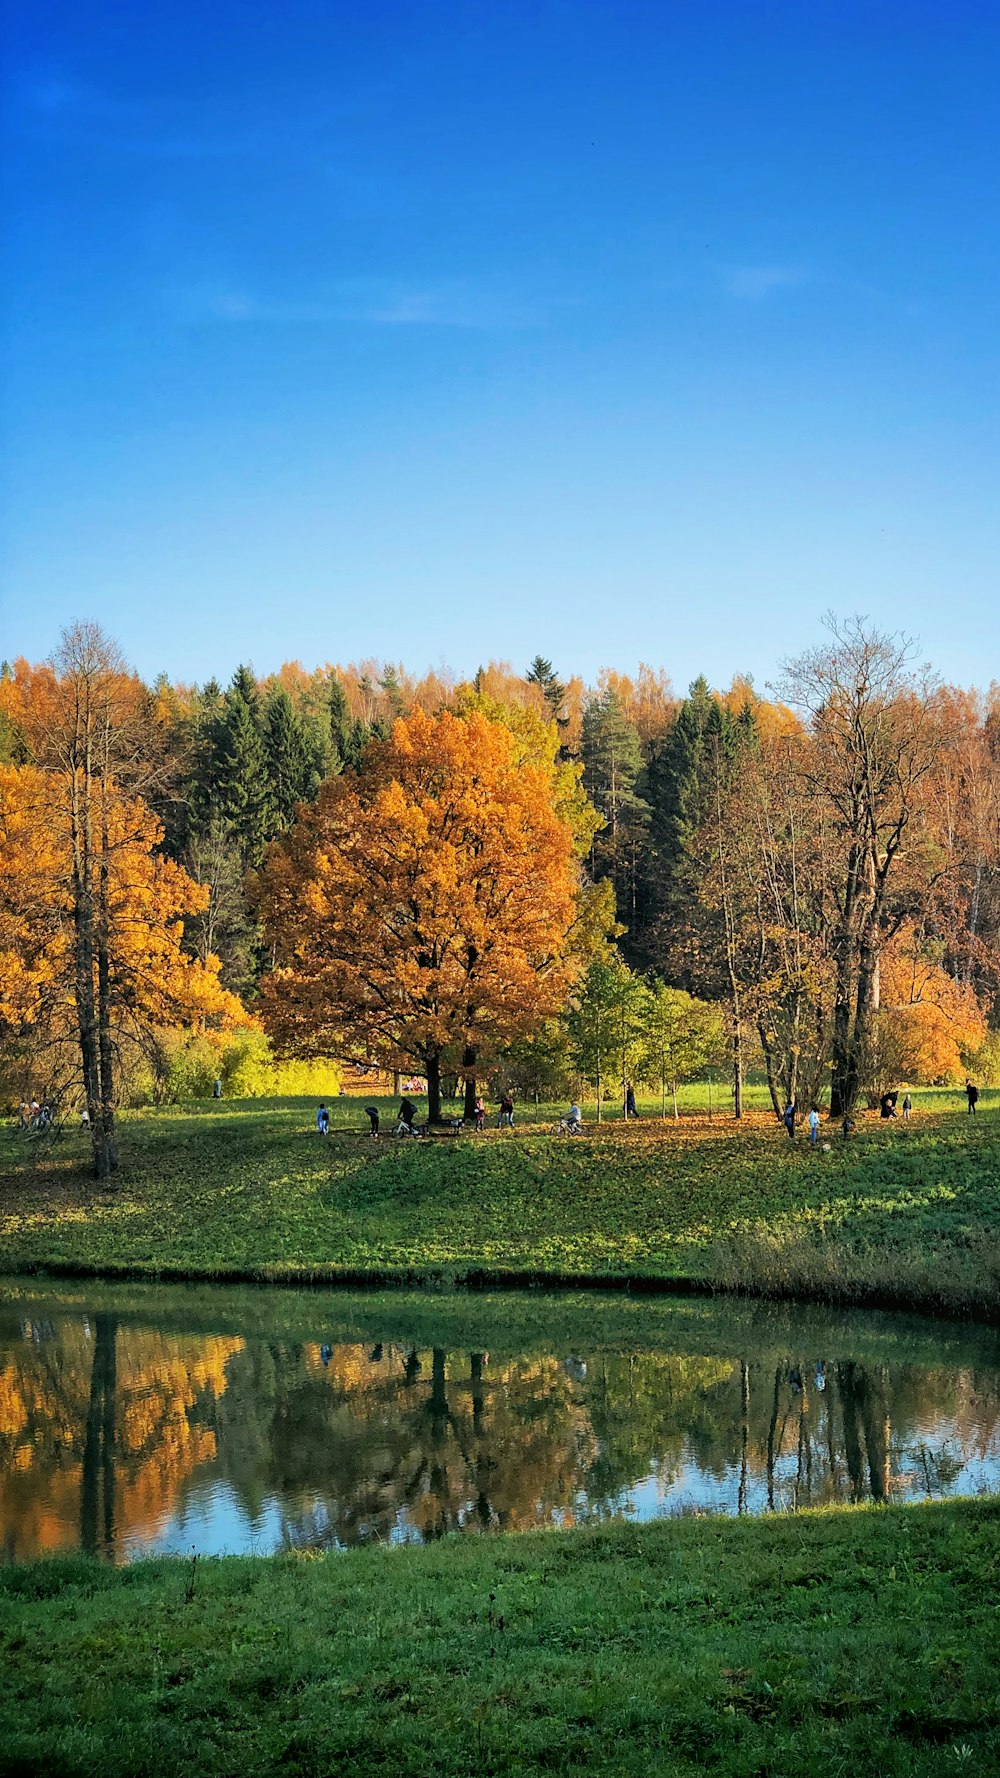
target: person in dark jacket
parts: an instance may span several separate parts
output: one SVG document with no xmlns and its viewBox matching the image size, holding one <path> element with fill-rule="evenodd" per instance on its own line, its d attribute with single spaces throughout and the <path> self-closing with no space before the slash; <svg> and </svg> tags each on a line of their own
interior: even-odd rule
<svg viewBox="0 0 1000 1778">
<path fill-rule="evenodd" d="M 978 1086 L 967 1080 L 965 1089 L 968 1103 L 968 1112 L 975 1115 L 979 1096 L 979 1090 Z"/>
<path fill-rule="evenodd" d="M 786 1108 L 782 1117 L 782 1121 L 790 1138 L 794 1139 L 795 1133 L 795 1121 L 797 1112 L 797 1108 L 793 1100 Z"/>
</svg>

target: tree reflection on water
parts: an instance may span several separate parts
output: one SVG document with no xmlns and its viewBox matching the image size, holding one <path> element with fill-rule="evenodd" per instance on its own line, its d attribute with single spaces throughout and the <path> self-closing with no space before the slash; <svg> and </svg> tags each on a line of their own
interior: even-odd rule
<svg viewBox="0 0 1000 1778">
<path fill-rule="evenodd" d="M 721 1510 L 739 1512 L 945 1493 L 959 1485 L 996 1485 L 1000 1470 L 998 1379 L 995 1369 L 837 1359 L 829 1364 L 813 1353 L 716 1357 L 674 1352 L 536 1352 L 510 1356 L 379 1342 L 372 1345 L 164 1332 L 104 1312 L 2 1324 L 0 1331 L 0 1510 L 8 1555 L 75 1546 L 109 1556 L 175 1543 L 189 1512 L 228 1501 L 234 1547 L 332 1548 L 379 1539 L 433 1539 L 452 1531 L 483 1533 L 583 1522 L 622 1511 Z"/>
</svg>

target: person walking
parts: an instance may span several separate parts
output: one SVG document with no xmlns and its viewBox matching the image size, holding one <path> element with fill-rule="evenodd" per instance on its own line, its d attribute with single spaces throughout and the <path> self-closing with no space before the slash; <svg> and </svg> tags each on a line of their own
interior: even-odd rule
<svg viewBox="0 0 1000 1778">
<path fill-rule="evenodd" d="M 817 1108 L 814 1104 L 810 1110 L 808 1119 L 810 1144 L 814 1145 L 817 1144 L 820 1124 L 820 1116 Z"/>
<path fill-rule="evenodd" d="M 902 1116 L 904 1121 L 908 1121 L 912 1110 L 912 1097 L 907 1089 L 902 1102 Z"/>
<path fill-rule="evenodd" d="M 782 1117 L 782 1121 L 790 1138 L 794 1140 L 795 1132 L 795 1124 L 797 1109 L 794 1100 L 788 1104 Z"/>
<path fill-rule="evenodd" d="M 486 1111 L 486 1106 L 484 1100 L 481 1095 L 477 1097 L 475 1105 L 475 1130 L 480 1133 L 485 1129 Z"/>
<path fill-rule="evenodd" d="M 499 1107 L 498 1128 L 507 1127 L 513 1130 L 514 1124 L 514 1102 L 509 1090 L 505 1090 L 501 1097 Z"/>
<path fill-rule="evenodd" d="M 968 1113 L 975 1115 L 976 1111 L 979 1094 L 979 1087 L 967 1079 L 965 1088 L 968 1104 Z"/>
<path fill-rule="evenodd" d="M 327 1136 L 329 1129 L 329 1115 L 325 1104 L 321 1104 L 317 1110 L 316 1119 L 318 1133 L 322 1136 Z"/>
</svg>

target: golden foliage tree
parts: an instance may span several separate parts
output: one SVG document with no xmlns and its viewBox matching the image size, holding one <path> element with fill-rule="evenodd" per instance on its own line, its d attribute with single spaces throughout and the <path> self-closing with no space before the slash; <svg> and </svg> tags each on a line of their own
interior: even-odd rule
<svg viewBox="0 0 1000 1778">
<path fill-rule="evenodd" d="M 986 1025 L 974 989 L 945 969 L 941 964 L 942 946 L 922 940 L 918 931 L 909 925 L 901 931 L 882 957 L 880 988 L 882 1041 L 894 1052 L 898 1077 L 932 1083 L 955 1078 L 964 1072 L 966 1056 L 978 1050 L 986 1037 Z"/>
<path fill-rule="evenodd" d="M 429 1116 L 439 1118 L 441 1067 L 446 1060 L 472 1082 L 481 1057 L 562 1007 L 574 970 L 570 940 L 579 907 L 577 848 L 553 741 L 546 758 L 539 747 L 528 754 L 508 727 L 474 709 L 462 717 L 446 710 L 431 718 L 419 710 L 394 725 L 391 738 L 367 748 L 360 773 L 329 780 L 290 833 L 269 849 L 256 900 L 277 964 L 263 987 L 264 1018 L 277 1046 L 286 1053 L 366 1055 L 384 1066 L 420 1069 L 427 1076 Z"/>
<path fill-rule="evenodd" d="M 137 790 L 155 777 L 148 694 L 95 626 L 83 625 L 67 632 L 53 665 L 35 672 L 22 666 L 4 689 L 4 700 L 25 738 L 33 764 L 3 770 L 0 793 L 0 946 L 10 970 L 0 1014 L 8 1031 L 56 1044 L 75 1034 L 98 1177 L 110 1175 L 117 1163 L 115 1129 L 117 1041 L 125 1029 L 135 1032 L 176 1019 L 242 1019 L 240 1004 L 218 986 L 216 959 L 196 963 L 183 950 L 183 918 L 203 907 L 206 895 L 177 864 L 158 853 L 163 829 Z"/>
</svg>

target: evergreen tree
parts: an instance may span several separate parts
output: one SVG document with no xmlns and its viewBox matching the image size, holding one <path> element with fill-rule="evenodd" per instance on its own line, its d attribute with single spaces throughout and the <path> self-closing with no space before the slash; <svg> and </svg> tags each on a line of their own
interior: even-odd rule
<svg viewBox="0 0 1000 1778">
<path fill-rule="evenodd" d="M 537 685 L 542 693 L 552 719 L 563 724 L 562 710 L 567 687 L 558 680 L 551 661 L 536 654 L 525 675 L 527 683 Z"/>
<path fill-rule="evenodd" d="M 275 809 L 265 743 L 251 707 L 238 690 L 232 689 L 226 694 L 224 712 L 217 727 L 215 753 L 214 811 L 237 841 L 244 870 L 254 869 L 260 864 L 265 844 L 275 828 Z"/>
<path fill-rule="evenodd" d="M 405 701 L 397 669 L 390 665 L 386 665 L 379 683 L 379 687 L 385 696 L 387 708 L 387 726 L 390 730 L 393 721 L 404 714 Z"/>
<path fill-rule="evenodd" d="M 267 837 L 273 837 L 273 833 L 284 831 L 291 825 L 297 803 L 308 800 L 315 787 L 314 770 L 307 747 L 303 723 L 297 715 L 287 692 L 279 688 L 272 692 L 266 705 L 266 748 L 273 808 L 272 830 Z"/>
<path fill-rule="evenodd" d="M 331 741 L 336 763 L 330 768 L 334 772 L 341 771 L 349 766 L 355 766 L 352 741 L 353 727 L 346 690 L 341 680 L 335 676 L 330 680 L 329 695 L 329 716 Z"/>
<path fill-rule="evenodd" d="M 651 808 L 651 845 L 643 899 L 647 917 L 646 952 L 691 987 L 704 986 L 694 966 L 691 921 L 695 897 L 692 871 L 698 868 L 689 855 L 698 834 L 714 813 L 720 785 L 718 765 L 721 760 L 724 788 L 735 770 L 741 748 L 756 743 L 756 727 L 750 705 L 745 705 L 738 718 L 711 691 L 703 675 L 692 684 L 670 730 L 650 762 L 644 786 Z"/>
<path fill-rule="evenodd" d="M 595 878 L 610 877 L 615 887 L 619 918 L 630 926 L 636 918 L 637 888 L 646 842 L 649 814 L 648 803 L 638 794 L 637 783 L 643 762 L 638 730 L 626 716 L 618 692 L 612 688 L 590 699 L 584 711 L 581 742 L 584 787 L 606 823 L 592 845 L 592 867 Z"/>
<path fill-rule="evenodd" d="M 0 764 L 24 764 L 29 754 L 18 726 L 0 703 Z M 6 659 L 0 665 L 0 686 L 12 684 L 14 679 L 13 669 Z"/>
<path fill-rule="evenodd" d="M 235 695 L 241 697 L 248 706 L 255 721 L 259 723 L 260 717 L 260 691 L 255 677 L 251 668 L 242 663 L 236 670 L 227 695 Z"/>
<path fill-rule="evenodd" d="M 347 742 L 345 761 L 345 768 L 355 771 L 359 770 L 364 749 L 373 737 L 374 727 L 358 717 L 351 724 Z"/>
</svg>

